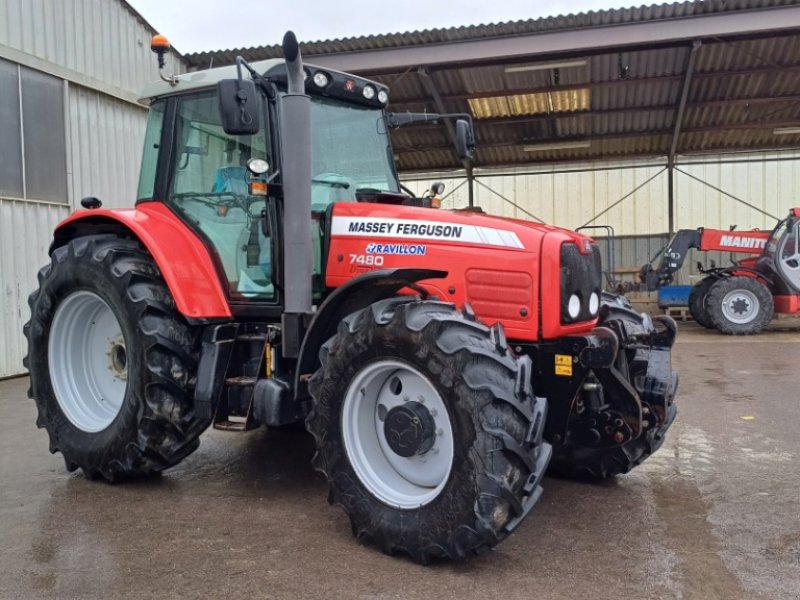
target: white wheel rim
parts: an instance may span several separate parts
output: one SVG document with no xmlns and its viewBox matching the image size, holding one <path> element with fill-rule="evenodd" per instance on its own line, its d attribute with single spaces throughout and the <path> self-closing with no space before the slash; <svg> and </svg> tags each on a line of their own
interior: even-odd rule
<svg viewBox="0 0 800 600">
<path fill-rule="evenodd" d="M 102 431 L 112 423 L 121 410 L 127 387 L 127 356 L 126 345 L 119 322 L 108 304 L 94 293 L 87 291 L 77 291 L 66 297 L 57 308 L 51 325 L 48 346 L 48 358 L 51 382 L 59 407 L 70 422 L 79 429 L 91 433 Z"/>
<path fill-rule="evenodd" d="M 349 461 L 364 486 L 382 502 L 399 509 L 414 509 L 429 503 L 439 495 L 449 478 L 454 456 L 453 433 L 446 406 L 433 385 L 421 372 L 406 363 L 394 360 L 383 360 L 372 363 L 361 370 L 352 381 L 345 395 L 342 411 L 342 436 Z M 426 423 L 433 423 L 435 428 L 434 440 L 430 449 L 420 448 L 421 452 L 409 457 L 400 456 L 392 448 L 385 432 L 387 415 L 395 408 L 402 407 L 411 402 L 420 410 L 420 404 L 431 418 L 425 417 Z"/>
<path fill-rule="evenodd" d="M 743 289 L 739 289 L 730 292 L 723 297 L 722 304 L 722 311 L 725 317 L 731 322 L 738 324 L 747 324 L 754 320 L 758 314 L 760 309 L 760 303 L 757 297 L 753 292 Z"/>
</svg>

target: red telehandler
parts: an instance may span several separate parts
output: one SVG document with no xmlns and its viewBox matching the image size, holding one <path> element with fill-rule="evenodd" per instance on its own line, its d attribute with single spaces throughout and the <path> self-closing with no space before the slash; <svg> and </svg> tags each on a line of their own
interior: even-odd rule
<svg viewBox="0 0 800 600">
<path fill-rule="evenodd" d="M 775 313 L 800 314 L 800 219 L 800 208 L 792 208 L 785 219 L 781 220 L 771 233 L 758 230 L 747 231 L 702 229 L 678 231 L 664 250 L 660 264 L 655 270 L 650 264 L 642 266 L 640 277 L 648 290 L 654 290 L 672 282 L 675 274 L 683 266 L 688 250 L 693 248 L 703 251 L 720 251 L 752 255 L 735 262 L 732 266 L 700 270 L 707 276 L 694 286 L 689 297 L 689 309 L 695 321 L 707 328 L 714 328 L 725 334 L 754 334 L 763 330 Z"/>
<path fill-rule="evenodd" d="M 396 174 L 388 128 L 444 118 L 426 113 L 387 114 L 388 89 L 380 83 L 304 63 L 292 32 L 284 36 L 284 60 L 261 61 L 162 78 L 144 91 L 150 109 L 137 203 L 132 209 L 106 210 L 95 197 L 56 227 L 48 264 L 39 272 L 39 288 L 30 297 L 31 319 L 26 328 L 31 389 L 52 452 L 61 451 L 68 470 L 111 481 L 159 472 L 176 464 L 197 448 L 199 435 L 210 425 L 231 432 L 304 422 L 317 443 L 314 465 L 329 480 L 329 499 L 347 512 L 355 535 L 388 553 L 403 552 L 423 563 L 437 557 L 456 559 L 489 551 L 520 525 L 539 498 L 546 468 L 574 477 L 607 478 L 634 468 L 658 449 L 675 417 L 677 378 L 670 365 L 676 323 L 635 313 L 625 299 L 601 293 L 599 250 L 591 239 L 567 230 L 469 212 L 431 209 L 431 200 L 403 193 Z M 472 122 L 457 116 L 455 129 L 459 156 L 471 157 Z M 153 39 L 162 67 L 166 41 Z"/>
</svg>

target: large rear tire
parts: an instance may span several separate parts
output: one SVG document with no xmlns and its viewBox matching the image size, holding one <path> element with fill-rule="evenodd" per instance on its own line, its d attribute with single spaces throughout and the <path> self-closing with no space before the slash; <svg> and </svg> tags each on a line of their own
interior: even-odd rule
<svg viewBox="0 0 800 600">
<path fill-rule="evenodd" d="M 489 328 L 456 311 L 452 304 L 405 299 L 386 299 L 348 316 L 320 352 L 321 366 L 309 384 L 314 403 L 306 424 L 318 443 L 313 465 L 327 477 L 330 488 L 329 502 L 341 506 L 349 516 L 355 537 L 375 544 L 386 554 L 405 553 L 422 564 L 440 556 L 458 560 L 489 551 L 521 523 L 541 494 L 540 481 L 550 457 L 550 445 L 542 441 L 546 407 L 545 400 L 531 395 L 531 360 L 512 356 L 500 328 Z"/>
<path fill-rule="evenodd" d="M 717 280 L 715 277 L 707 277 L 692 288 L 688 301 L 689 310 L 695 322 L 706 328 L 710 329 L 714 327 L 710 319 L 706 306 L 707 294 L 711 287 Z"/>
<path fill-rule="evenodd" d="M 101 477 L 112 482 L 128 477 L 148 475 L 173 466 L 198 447 L 198 437 L 210 422 L 196 417 L 192 401 L 200 341 L 198 328 L 189 326 L 179 312 L 151 256 L 138 242 L 113 235 L 95 235 L 77 238 L 51 252 L 51 263 L 39 271 L 39 289 L 30 295 L 31 321 L 24 326 L 29 348 L 24 363 L 30 372 L 31 384 L 28 395 L 35 400 L 38 410 L 37 425 L 48 430 L 51 452 L 61 451 L 70 472 L 80 467 L 89 479 Z"/>
<path fill-rule="evenodd" d="M 731 276 L 719 279 L 711 287 L 708 293 L 705 304 L 711 322 L 714 328 L 727 335 L 751 335 L 761 332 L 772 319 L 774 312 L 774 302 L 770 290 L 758 279 L 746 276 Z"/>
</svg>

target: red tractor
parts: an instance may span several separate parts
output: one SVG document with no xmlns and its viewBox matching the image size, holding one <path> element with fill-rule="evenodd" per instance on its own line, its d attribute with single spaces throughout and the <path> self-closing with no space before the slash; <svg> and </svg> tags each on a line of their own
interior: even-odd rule
<svg viewBox="0 0 800 600">
<path fill-rule="evenodd" d="M 713 328 L 725 334 L 754 334 L 763 330 L 776 313 L 800 315 L 800 207 L 789 210 L 788 216 L 777 224 L 771 233 L 758 230 L 744 231 L 727 231 L 702 228 L 678 231 L 664 250 L 660 264 L 655 270 L 650 264 L 642 266 L 641 279 L 649 291 L 671 283 L 683 265 L 689 249 L 693 248 L 703 251 L 721 251 L 751 255 L 725 267 L 702 270 L 707 276 L 692 288 L 689 298 L 689 309 L 695 321 L 707 328 Z"/>
<path fill-rule="evenodd" d="M 490 550 L 520 524 L 538 500 L 546 468 L 568 476 L 601 479 L 629 471 L 658 449 L 675 416 L 676 376 L 670 367 L 675 322 L 634 313 L 624 299 L 601 294 L 599 252 L 592 240 L 572 231 L 469 212 L 430 209 L 430 200 L 403 193 L 393 163 L 388 128 L 443 115 L 385 113 L 389 92 L 382 84 L 302 63 L 296 38 L 289 32 L 284 39 L 285 61 L 272 60 L 168 77 L 145 90 L 150 109 L 136 208 L 106 211 L 94 197 L 56 228 L 48 265 L 39 272 L 39 288 L 30 296 L 31 320 L 26 326 L 31 390 L 53 452 L 61 451 L 69 471 L 81 468 L 87 477 L 114 481 L 158 472 L 175 465 L 198 447 L 198 437 L 209 426 L 234 431 L 304 422 L 318 444 L 313 465 L 328 478 L 331 501 L 348 513 L 354 534 L 388 553 L 403 552 L 424 563 L 437 556 L 458 559 Z M 471 156 L 472 123 L 462 118 L 455 124 L 460 155 Z"/>
</svg>

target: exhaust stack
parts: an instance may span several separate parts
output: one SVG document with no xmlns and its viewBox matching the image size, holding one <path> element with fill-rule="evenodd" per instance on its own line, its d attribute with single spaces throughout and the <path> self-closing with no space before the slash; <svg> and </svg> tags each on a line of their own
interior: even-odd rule
<svg viewBox="0 0 800 600">
<path fill-rule="evenodd" d="M 288 31 L 283 38 L 283 48 L 287 71 L 287 93 L 282 100 L 282 165 L 284 204 L 284 214 L 283 218 L 285 307 L 283 318 L 284 332 L 284 356 L 297 356 L 302 338 L 304 316 L 311 313 L 312 297 L 313 252 L 311 234 L 311 150 L 310 97 L 305 94 L 304 72 L 300 50 L 294 32 Z"/>
</svg>

